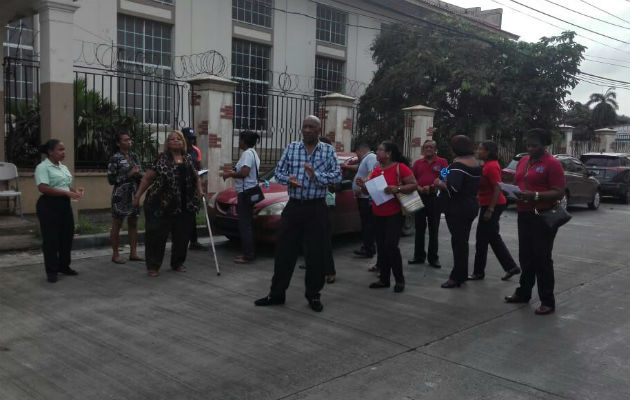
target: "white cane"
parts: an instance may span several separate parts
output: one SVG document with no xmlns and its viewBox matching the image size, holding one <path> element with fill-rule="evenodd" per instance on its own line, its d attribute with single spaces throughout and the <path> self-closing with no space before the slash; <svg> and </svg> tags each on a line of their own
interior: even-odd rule
<svg viewBox="0 0 630 400">
<path fill-rule="evenodd" d="M 207 227 L 209 234 L 210 239 L 211 247 L 213 254 L 216 267 L 217 275 L 221 275 L 217 258 L 216 253 L 213 236 L 207 211 L 207 205 L 206 201 L 205 196 L 202 196 L 204 209 L 204 212 L 206 220 Z"/>
</svg>

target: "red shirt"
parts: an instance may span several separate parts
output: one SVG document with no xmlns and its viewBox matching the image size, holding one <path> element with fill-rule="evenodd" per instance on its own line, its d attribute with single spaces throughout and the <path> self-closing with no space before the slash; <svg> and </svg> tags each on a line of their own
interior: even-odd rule
<svg viewBox="0 0 630 400">
<path fill-rule="evenodd" d="M 425 157 L 421 158 L 415 161 L 412 167 L 418 186 L 428 186 L 432 185 L 436 178 L 440 177 L 440 172 L 443 168 L 447 168 L 448 164 L 446 159 L 436 156 L 434 156 L 433 160 L 429 162 Z"/>
<path fill-rule="evenodd" d="M 547 191 L 554 187 L 564 188 L 566 184 L 565 174 L 560 162 L 546 151 L 533 165 L 529 165 L 530 156 L 529 155 L 522 158 L 517 165 L 514 182 L 520 189 L 535 192 Z M 517 211 L 533 211 L 535 206 L 544 208 L 548 208 L 548 203 L 537 202 L 535 205 L 534 202 L 517 202 Z"/>
<path fill-rule="evenodd" d="M 374 170 L 370 176 L 371 179 L 383 174 L 388 185 L 402 186 L 402 182 L 403 178 L 413 175 L 413 172 L 405 165 L 401 163 L 397 163 L 383 170 L 378 165 Z M 372 210 L 374 215 L 381 216 L 386 216 L 395 215 L 401 213 L 401 208 L 400 203 L 396 197 L 378 206 L 372 202 Z M 400 175 L 400 180 L 399 182 L 397 169 L 399 168 Z"/>
<path fill-rule="evenodd" d="M 489 160 L 484 163 L 482 170 L 482 175 L 478 190 L 478 198 L 480 206 L 488 206 L 490 205 L 494 190 L 494 186 L 501 182 L 501 169 L 497 160 Z M 500 192 L 496 205 L 502 205 L 506 204 L 506 197 Z"/>
</svg>

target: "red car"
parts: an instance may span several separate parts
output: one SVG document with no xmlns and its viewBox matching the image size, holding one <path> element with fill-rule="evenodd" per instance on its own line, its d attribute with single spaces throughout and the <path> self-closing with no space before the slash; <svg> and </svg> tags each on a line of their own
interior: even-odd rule
<svg viewBox="0 0 630 400">
<path fill-rule="evenodd" d="M 254 206 L 254 231 L 255 241 L 273 243 L 276 239 L 277 232 L 280 222 L 282 212 L 289 199 L 287 191 L 287 186 L 277 183 L 274 177 L 275 168 L 260 177 L 261 181 L 269 181 L 269 187 L 262 186 L 265 199 Z M 215 194 L 210 200 L 208 206 L 208 212 L 214 234 L 224 235 L 231 240 L 239 238 L 238 225 L 238 216 L 236 210 L 237 194 L 234 188 L 230 188 Z M 336 205 L 333 210 L 333 234 L 361 231 L 360 218 L 356 201 L 352 188 L 352 176 L 344 173 L 339 188 L 336 192 Z M 340 164 L 357 157 L 352 153 L 338 153 L 337 156 Z"/>
</svg>

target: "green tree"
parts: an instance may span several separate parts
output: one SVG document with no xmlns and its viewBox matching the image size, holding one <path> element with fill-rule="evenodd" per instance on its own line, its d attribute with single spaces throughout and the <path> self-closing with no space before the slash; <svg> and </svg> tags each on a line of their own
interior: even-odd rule
<svg viewBox="0 0 630 400">
<path fill-rule="evenodd" d="M 577 84 L 576 74 L 585 48 L 574 42 L 574 32 L 566 32 L 557 37 L 543 38 L 537 43 L 516 42 L 493 34 L 483 33 L 461 19 L 439 16 L 440 25 L 452 27 L 458 31 L 422 27 L 395 25 L 384 28 L 371 47 L 377 68 L 373 79 L 361 99 L 359 125 L 361 132 L 374 142 L 387 137 L 401 142 L 404 128 L 400 109 L 417 104 L 423 104 L 437 109 L 434 121 L 436 129 L 435 136 L 443 146 L 447 138 L 456 133 L 472 134 L 480 124 L 486 124 L 488 134 L 496 138 L 510 139 L 514 136 L 520 138 L 524 132 L 533 127 L 554 128 L 562 117 L 564 99 Z"/>
<path fill-rule="evenodd" d="M 606 127 L 613 125 L 617 122 L 617 116 L 616 111 L 619 108 L 616 99 L 616 94 L 611 87 L 604 94 L 596 93 L 591 94 L 589 100 L 586 104 L 586 106 L 590 106 L 596 104 L 592 110 L 592 121 L 595 129 Z"/>
</svg>

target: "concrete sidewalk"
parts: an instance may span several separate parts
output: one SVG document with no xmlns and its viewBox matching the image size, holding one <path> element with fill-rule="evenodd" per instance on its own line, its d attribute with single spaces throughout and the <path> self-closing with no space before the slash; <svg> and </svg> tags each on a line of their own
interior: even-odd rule
<svg viewBox="0 0 630 400">
<path fill-rule="evenodd" d="M 20 256 L 0 268 L 0 358 L 0 400 L 39 399 L 362 399 L 625 399 L 630 397 L 630 317 L 629 270 L 630 206 L 604 203 L 599 211 L 573 210 L 574 219 L 560 231 L 555 245 L 557 313 L 543 318 L 532 313 L 537 302 L 522 306 L 503 304 L 502 297 L 513 292 L 517 281 L 501 282 L 501 269 L 491 254 L 485 281 L 468 282 L 461 289 L 443 290 L 438 285 L 447 279 L 452 260 L 446 226 L 441 226 L 440 252 L 443 269 L 405 265 L 407 288 L 403 294 L 366 288 L 376 277 L 365 270 L 372 262 L 351 257 L 357 236 L 337 237 L 334 249 L 339 281 L 323 290 L 324 312 L 312 313 L 303 297 L 303 270 L 296 269 L 285 307 L 255 308 L 252 301 L 267 293 L 273 268 L 272 249 L 263 249 L 256 264 L 236 265 L 231 262 L 239 247 L 224 241 L 217 245 L 223 276 L 217 276 L 209 253 L 189 252 L 188 273 L 170 272 L 167 259 L 158 279 L 147 278 L 142 263 L 111 264 L 109 250 L 78 254 L 73 265 L 81 274 L 77 277 L 63 277 L 54 286 L 45 282 L 42 265 Z M 516 257 L 516 214 L 509 210 L 502 220 L 502 235 Z M 412 255 L 413 238 L 407 237 L 400 242 L 404 260 Z"/>
</svg>

